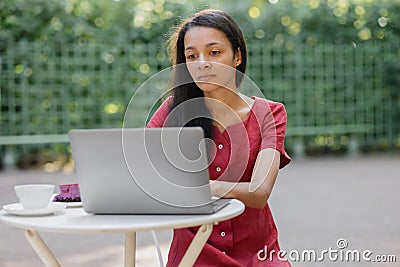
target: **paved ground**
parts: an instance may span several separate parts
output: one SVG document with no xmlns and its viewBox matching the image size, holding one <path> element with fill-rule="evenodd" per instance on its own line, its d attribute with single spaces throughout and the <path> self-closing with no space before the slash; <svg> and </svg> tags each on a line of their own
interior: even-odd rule
<svg viewBox="0 0 400 267">
<path fill-rule="evenodd" d="M 294 160 L 291 165 L 281 171 L 269 203 L 279 230 L 281 247 L 288 252 L 288 256 L 293 259 L 307 251 L 314 250 L 318 258 L 324 255 L 324 260 L 319 262 L 292 262 L 292 266 L 400 266 L 400 155 L 378 155 L 373 156 L 350 158 L 336 158 L 328 157 Z M 44 233 L 43 237 L 63 266 L 90 266 L 103 267 L 123 265 L 123 236 L 119 234 L 91 234 L 83 235 Z M 0 267 L 43 266 L 25 239 L 22 231 L 0 224 Z M 16 184 L 35 182 L 50 182 L 55 184 L 75 182 L 75 175 L 59 173 L 44 173 L 39 170 L 33 171 L 9 171 L 0 172 L 0 205 L 17 201 L 12 188 Z M 138 233 L 138 266 L 158 266 L 155 250 L 149 232 Z M 351 250 L 361 252 L 369 250 L 373 253 L 369 256 L 372 260 L 378 255 L 395 255 L 397 263 L 368 263 L 361 259 L 359 263 L 345 261 L 346 257 L 341 260 L 340 256 Z M 170 231 L 161 231 L 156 233 L 160 239 L 165 258 L 171 236 Z M 347 248 L 339 250 L 336 242 L 342 238 L 346 240 Z M 336 254 L 333 250 L 342 251 Z M 323 252 L 331 250 L 331 254 Z M 330 259 L 334 259 L 339 256 L 336 261 Z"/>
</svg>

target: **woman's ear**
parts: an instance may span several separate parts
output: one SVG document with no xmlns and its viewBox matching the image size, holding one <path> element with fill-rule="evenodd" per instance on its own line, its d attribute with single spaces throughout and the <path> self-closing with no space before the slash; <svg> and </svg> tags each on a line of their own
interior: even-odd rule
<svg viewBox="0 0 400 267">
<path fill-rule="evenodd" d="M 238 48 L 234 55 L 235 66 L 237 67 L 238 66 L 242 63 L 242 56 L 241 51 L 239 46 Z"/>
</svg>

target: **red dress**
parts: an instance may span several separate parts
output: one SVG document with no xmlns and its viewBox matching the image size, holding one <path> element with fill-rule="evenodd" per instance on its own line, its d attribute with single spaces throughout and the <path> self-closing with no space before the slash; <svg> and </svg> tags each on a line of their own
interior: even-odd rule
<svg viewBox="0 0 400 267">
<path fill-rule="evenodd" d="M 222 133 L 214 126 L 213 138 L 216 146 L 213 153 L 215 157 L 209 167 L 210 179 L 237 182 L 249 182 L 258 152 L 266 148 L 274 148 L 280 152 L 280 168 L 286 166 L 291 160 L 284 149 L 284 140 L 286 128 L 286 111 L 282 104 L 253 96 L 254 103 L 248 116 L 240 123 L 230 126 Z M 245 211 L 240 215 L 232 219 L 221 222 L 215 226 L 207 242 L 194 266 L 219 266 L 223 267 L 254 266 L 290 266 L 289 262 L 280 260 L 277 253 L 280 249 L 278 242 L 278 233 L 268 204 L 262 209 L 258 209 L 246 207 Z M 178 266 L 185 252 L 197 231 L 199 227 L 175 229 L 169 253 L 167 266 Z M 172 100 L 171 96 L 159 108 L 148 123 L 148 127 L 163 127 L 169 112 L 169 105 Z M 268 251 L 267 257 L 263 252 Z M 276 253 L 271 253 L 273 249 Z"/>
</svg>

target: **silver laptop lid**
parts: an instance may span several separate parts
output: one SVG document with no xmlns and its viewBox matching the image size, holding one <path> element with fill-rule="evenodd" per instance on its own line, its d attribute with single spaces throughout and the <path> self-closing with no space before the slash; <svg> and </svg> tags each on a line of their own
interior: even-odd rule
<svg viewBox="0 0 400 267">
<path fill-rule="evenodd" d="M 168 128 L 146 129 L 141 128 L 131 129 L 105 129 L 73 130 L 69 132 L 74 160 L 84 208 L 87 212 L 106 213 L 187 213 L 191 210 L 195 213 L 209 212 L 208 205 L 211 201 L 211 195 L 209 184 L 208 163 L 203 131 L 200 127 L 183 128 L 173 127 Z"/>
</svg>

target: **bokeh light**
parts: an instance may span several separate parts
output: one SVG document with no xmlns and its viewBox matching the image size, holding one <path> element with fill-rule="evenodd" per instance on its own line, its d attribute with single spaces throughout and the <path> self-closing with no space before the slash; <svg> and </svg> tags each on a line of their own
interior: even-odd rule
<svg viewBox="0 0 400 267">
<path fill-rule="evenodd" d="M 148 64 L 144 63 L 145 64 L 141 64 L 139 67 L 139 71 L 144 74 L 147 74 L 150 70 L 150 66 Z"/>
<path fill-rule="evenodd" d="M 364 28 L 359 31 L 358 36 L 360 39 L 364 41 L 370 39 L 372 36 L 371 30 L 368 28 Z"/>
<path fill-rule="evenodd" d="M 249 16 L 254 19 L 259 17 L 261 13 L 259 8 L 258 7 L 254 7 L 254 6 L 250 8 L 248 12 Z"/>
</svg>

